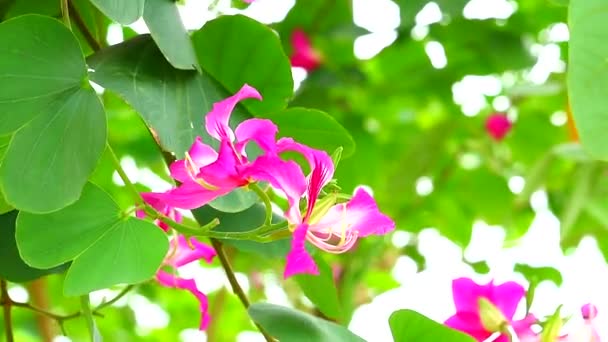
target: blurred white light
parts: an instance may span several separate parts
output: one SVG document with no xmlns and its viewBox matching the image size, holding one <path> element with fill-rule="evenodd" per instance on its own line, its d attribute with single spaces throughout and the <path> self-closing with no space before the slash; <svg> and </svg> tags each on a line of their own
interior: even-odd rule
<svg viewBox="0 0 608 342">
<path fill-rule="evenodd" d="M 437 3 L 433 2 L 429 2 L 423 7 L 421 11 L 416 14 L 415 21 L 416 25 L 430 25 L 438 22 L 442 20 L 442 13 Z"/>
<path fill-rule="evenodd" d="M 237 335 L 237 341 L 235 342 L 265 342 L 266 340 L 262 334 L 258 332 L 250 331 L 243 331 Z"/>
<path fill-rule="evenodd" d="M 361 60 L 371 59 L 373 57 L 383 50 L 386 47 L 393 43 L 397 37 L 397 33 L 394 31 L 387 31 L 389 32 L 372 33 L 365 35 L 359 37 L 355 39 L 354 46 L 354 53 L 357 58 Z"/>
<path fill-rule="evenodd" d="M 556 23 L 549 28 L 548 33 L 548 40 L 551 42 L 565 42 L 569 40 L 569 29 L 567 24 L 563 23 Z"/>
<path fill-rule="evenodd" d="M 523 177 L 519 176 L 514 176 L 510 178 L 509 177 L 508 185 L 509 189 L 515 194 L 520 194 L 523 190 L 525 186 L 525 180 Z"/>
<path fill-rule="evenodd" d="M 107 31 L 106 40 L 109 45 L 113 45 L 118 44 L 124 41 L 123 29 L 121 25 L 114 23 L 113 23 L 108 26 Z"/>
<path fill-rule="evenodd" d="M 444 69 L 447 64 L 447 57 L 444 49 L 442 44 L 436 41 L 429 41 L 425 46 L 425 50 L 430 60 L 433 67 L 437 69 Z"/>
<path fill-rule="evenodd" d="M 89 83 L 96 93 L 96 94 L 101 95 L 105 92 L 105 88 L 104 88 L 98 84 L 90 80 L 89 79 Z M 89 72 L 94 72 L 94 70 L 89 70 Z"/>
<path fill-rule="evenodd" d="M 538 58 L 537 62 L 525 77 L 530 81 L 536 84 L 541 84 L 545 83 L 552 72 L 556 72 L 561 73 L 565 71 L 566 65 L 564 61 L 560 59 L 561 52 L 560 47 L 556 44 L 550 44 L 538 47 Z"/>
<path fill-rule="evenodd" d="M 377 119 L 372 117 L 368 117 L 363 123 L 364 127 L 368 132 L 373 133 L 379 132 L 381 127 L 380 124 L 380 123 Z"/>
<path fill-rule="evenodd" d="M 466 170 L 472 170 L 478 168 L 481 164 L 481 158 L 479 154 L 470 152 L 465 152 L 467 153 L 462 153 L 459 160 L 459 163 L 462 168 Z"/>
<path fill-rule="evenodd" d="M 400 23 L 400 8 L 396 3 L 390 0 L 353 0 L 353 20 L 356 25 L 365 29 L 373 33 L 389 31 L 393 30 L 399 27 Z"/>
<path fill-rule="evenodd" d="M 421 176 L 416 182 L 416 191 L 418 195 L 422 196 L 426 196 L 430 195 L 433 191 L 434 188 L 433 183 L 431 178 L 426 176 Z"/>
<path fill-rule="evenodd" d="M 465 7 L 463 11 L 464 17 L 468 19 L 477 19 L 484 20 L 493 18 L 498 19 L 507 19 L 516 11 L 516 3 L 512 1 L 502 0 L 470 0 Z"/>
<path fill-rule="evenodd" d="M 129 304 L 135 315 L 135 319 L 139 328 L 145 330 L 160 329 L 168 326 L 170 317 L 159 305 L 151 302 L 144 296 L 137 294 L 132 294 L 129 300 Z"/>
<path fill-rule="evenodd" d="M 294 82 L 294 92 L 298 90 L 300 87 L 302 83 L 306 79 L 308 75 L 307 71 L 303 68 L 299 67 L 292 67 L 291 69 L 292 73 L 292 77 Z"/>
<path fill-rule="evenodd" d="M 397 230 L 393 232 L 391 241 L 394 246 L 398 248 L 402 248 L 406 246 L 410 241 L 412 237 L 412 234 L 404 231 Z"/>
<path fill-rule="evenodd" d="M 150 33 L 149 29 L 143 19 L 142 17 L 135 22 L 127 26 L 129 27 L 139 34 L 143 34 Z"/>
<path fill-rule="evenodd" d="M 59 336 L 55 336 L 52 341 L 55 342 L 72 342 L 72 338 L 71 340 L 69 337 L 61 335 L 57 335 Z"/>
<path fill-rule="evenodd" d="M 427 36 L 429 32 L 429 26 L 425 25 L 416 25 L 412 28 L 411 32 L 411 36 L 413 40 L 420 41 L 427 37 Z"/>
<path fill-rule="evenodd" d="M 550 122 L 555 126 L 562 126 L 566 124 L 568 119 L 567 114 L 566 112 L 562 111 L 557 111 L 552 114 L 550 118 Z"/>
<path fill-rule="evenodd" d="M 264 288 L 264 292 L 267 302 L 274 304 L 283 306 L 292 307 L 290 300 L 275 273 L 271 272 L 266 272 L 263 276 Z"/>
<path fill-rule="evenodd" d="M 492 104 L 495 110 L 503 112 L 508 110 L 510 108 L 511 104 L 511 103 L 510 99 L 506 96 L 498 96 L 493 100 Z"/>
<path fill-rule="evenodd" d="M 530 200 L 530 204 L 533 210 L 538 213 L 539 212 L 543 212 L 549 210 L 547 193 L 545 191 L 541 190 L 536 190 L 531 196 Z"/>
<path fill-rule="evenodd" d="M 186 329 L 185 329 L 180 332 L 179 337 L 181 342 L 206 342 L 207 340 L 207 336 L 205 332 L 198 329 L 190 328 Z"/>
<path fill-rule="evenodd" d="M 18 302 L 27 302 L 29 299 L 29 294 L 25 288 L 21 286 L 17 285 L 12 285 L 8 290 L 8 294 L 11 299 Z"/>
<path fill-rule="evenodd" d="M 417 273 L 418 269 L 417 265 L 410 257 L 403 256 L 398 257 L 392 270 L 391 274 L 395 280 L 402 284 L 407 282 Z"/>
</svg>

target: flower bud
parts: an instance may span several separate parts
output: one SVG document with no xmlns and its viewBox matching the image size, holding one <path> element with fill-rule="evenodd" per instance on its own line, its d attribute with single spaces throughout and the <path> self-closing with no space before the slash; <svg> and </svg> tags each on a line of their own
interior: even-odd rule
<svg viewBox="0 0 608 342">
<path fill-rule="evenodd" d="M 502 332 L 509 323 L 507 319 L 499 309 L 487 299 L 482 297 L 478 299 L 479 310 L 481 322 L 483 326 L 487 331 L 492 332 Z"/>
</svg>

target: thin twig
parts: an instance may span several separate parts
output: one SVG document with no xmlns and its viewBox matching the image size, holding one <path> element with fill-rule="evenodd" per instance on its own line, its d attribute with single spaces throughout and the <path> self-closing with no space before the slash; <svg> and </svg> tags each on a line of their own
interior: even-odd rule
<svg viewBox="0 0 608 342">
<path fill-rule="evenodd" d="M 88 28 L 82 17 L 80 15 L 71 1 L 67 0 L 67 3 L 69 11 L 69 15 L 73 20 L 87 42 L 93 51 L 97 52 L 101 49 L 101 45 L 96 39 Z"/>
<path fill-rule="evenodd" d="M 210 239 L 213 247 L 217 254 L 221 264 L 225 272 L 233 291 L 237 296 L 245 308 L 248 309 L 250 305 L 249 299 L 239 284 L 231 265 L 226 255 L 222 244 L 219 240 L 215 239 Z M 259 324 L 255 323 L 256 326 L 268 342 L 273 342 L 276 340 L 268 334 Z"/>
<path fill-rule="evenodd" d="M 68 0 L 61 0 L 61 8 L 62 18 L 64 23 L 71 31 L 71 28 L 72 30 L 69 16 L 69 11 Z"/>
<path fill-rule="evenodd" d="M 2 302 L 4 317 L 6 341 L 9 342 L 14 342 L 14 338 L 12 329 L 12 325 L 11 306 L 12 302 L 8 294 L 7 283 L 5 280 L 0 280 L 0 299 Z"/>
</svg>

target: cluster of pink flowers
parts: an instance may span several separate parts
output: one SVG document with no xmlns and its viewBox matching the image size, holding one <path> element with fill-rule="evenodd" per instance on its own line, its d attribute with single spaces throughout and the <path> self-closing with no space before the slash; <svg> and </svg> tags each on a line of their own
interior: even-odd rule
<svg viewBox="0 0 608 342">
<path fill-rule="evenodd" d="M 195 140 L 184 158 L 173 163 L 169 168 L 171 176 L 181 184 L 165 192 L 154 192 L 142 193 L 143 199 L 161 214 L 177 222 L 181 221 L 181 216 L 176 209 L 194 209 L 207 204 L 211 201 L 236 189 L 257 182 L 269 183 L 274 190 L 282 193 L 289 202 L 284 215 L 293 236 L 284 274 L 286 278 L 300 273 L 319 274 L 317 266 L 305 247 L 306 241 L 323 250 L 332 253 L 342 253 L 352 248 L 358 238 L 374 234 L 381 235 L 394 229 L 395 224 L 389 217 L 380 212 L 374 200 L 368 192 L 359 187 L 348 202 L 334 204 L 330 207 L 316 205 L 321 197 L 323 188 L 332 180 L 335 168 L 331 157 L 324 151 L 315 149 L 297 142 L 291 138 L 275 139 L 279 129 L 271 120 L 254 118 L 243 121 L 234 130 L 228 125 L 231 114 L 236 105 L 244 99 L 262 99 L 257 90 L 245 84 L 236 94 L 216 103 L 205 118 L 205 127 L 208 135 L 219 141 L 218 151 L 203 142 L 200 136 Z M 215 255 L 214 249 L 192 238 L 177 235 L 171 242 L 172 247 L 163 264 L 175 269 L 200 259 L 211 262 Z M 180 278 L 162 270 L 157 273 L 157 280 L 165 286 L 188 290 L 198 298 L 201 304 L 202 319 L 201 329 L 207 325 L 207 298 L 196 287 L 194 280 Z M 295 161 L 281 159 L 281 153 L 290 151 L 300 154 L 306 159 L 311 168 L 306 176 L 302 169 Z M 252 141 L 264 151 L 262 155 L 252 160 L 248 158 L 244 148 Z M 158 220 L 159 227 L 166 231 L 170 228 Z M 305 199 L 306 208 L 300 209 L 300 202 Z M 140 211 L 137 215 L 141 217 L 146 215 Z"/>
<path fill-rule="evenodd" d="M 520 285 L 514 282 L 507 282 L 496 286 L 493 281 L 484 285 L 476 284 L 473 280 L 466 278 L 454 279 L 452 284 L 453 298 L 456 309 L 456 313 L 446 320 L 445 324 L 453 329 L 461 331 L 473 337 L 478 341 L 489 341 L 494 334 L 501 334 L 492 341 L 503 342 L 510 342 L 509 335 L 515 335 L 518 339 L 510 339 L 525 342 L 540 342 L 542 334 L 534 331 L 531 327 L 539 322 L 533 314 L 529 314 L 523 318 L 518 320 L 514 319 L 517 307 L 526 294 L 526 290 Z M 585 323 L 568 335 L 556 336 L 556 342 L 600 342 L 600 338 L 597 332 L 593 321 L 597 314 L 597 309 L 591 304 L 586 304 L 580 309 Z M 557 335 L 560 332 L 553 332 Z"/>
</svg>

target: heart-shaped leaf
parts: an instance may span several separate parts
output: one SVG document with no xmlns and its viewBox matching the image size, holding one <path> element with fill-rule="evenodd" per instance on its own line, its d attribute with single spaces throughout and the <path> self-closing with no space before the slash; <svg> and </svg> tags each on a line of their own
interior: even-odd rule
<svg viewBox="0 0 608 342">
<path fill-rule="evenodd" d="M 8 280 L 12 282 L 25 282 L 36 279 L 45 275 L 55 273 L 59 273 L 65 271 L 69 265 L 65 264 L 49 269 L 38 269 L 28 266 L 21 258 L 15 240 L 15 223 L 18 212 L 15 210 L 0 216 L 0 278 Z"/>
<path fill-rule="evenodd" d="M 131 24 L 141 17 L 144 10 L 144 4 L 145 0 L 130 0 L 126 1 L 106 0 L 90 0 L 98 9 L 111 19 L 125 25 Z"/>
<path fill-rule="evenodd" d="M 230 95 L 208 76 L 192 71 L 175 70 L 166 60 L 149 35 L 143 35 L 100 51 L 88 59 L 89 65 L 95 70 L 90 75 L 92 80 L 106 88 L 116 92 L 140 113 L 146 122 L 153 130 L 164 149 L 175 153 L 179 158 L 189 149 L 196 137 L 206 135 L 203 125 L 204 115 L 211 110 L 213 103 L 221 100 Z M 240 122 L 249 116 L 237 106 L 231 119 L 235 122 Z"/>
<path fill-rule="evenodd" d="M 342 318 L 342 311 L 331 267 L 319 255 L 315 255 L 314 259 L 320 271 L 319 275 L 302 274 L 294 276 L 294 278 L 308 299 L 326 316 L 338 320 Z"/>
<path fill-rule="evenodd" d="M 7 150 L 0 172 L 0 180 L 7 202 L 19 209 L 39 213 L 55 211 L 76 201 L 103 152 L 106 136 L 106 122 L 104 110 L 94 91 L 86 81 L 86 65 L 76 38 L 64 25 L 54 19 L 37 15 L 27 15 L 0 23 L 0 46 L 3 46 L 0 64 L 0 76 L 3 80 L 0 87 L 0 135 L 19 129 L 13 136 Z"/>
<path fill-rule="evenodd" d="M 145 6 L 143 17 L 150 32 L 154 40 L 166 58 L 175 68 L 190 70 L 197 68 L 197 61 L 190 37 L 181 20 L 175 1 L 171 0 L 147 0 Z"/>
<path fill-rule="evenodd" d="M 257 115 L 277 111 L 285 108 L 289 99 L 293 93 L 293 82 L 290 63 L 282 49 L 278 36 L 268 27 L 250 18 L 240 15 L 233 16 L 222 16 L 205 24 L 201 29 L 193 34 L 192 39 L 200 67 L 231 93 L 237 92 L 245 82 L 256 88 L 263 97 L 263 101 L 244 101 L 244 105 L 252 114 Z"/>
<path fill-rule="evenodd" d="M 124 218 L 115 202 L 102 190 L 89 182 L 85 188 L 81 197 L 76 203 L 59 211 L 47 214 L 33 214 L 21 212 L 17 221 L 16 240 L 23 258 L 31 267 L 48 268 L 73 260 L 65 280 L 64 291 L 67 295 L 79 295 L 120 283 L 135 283 L 143 281 L 153 276 L 168 251 L 168 241 L 164 232 L 151 223 L 130 217 Z"/>
<path fill-rule="evenodd" d="M 255 303 L 249 307 L 248 311 L 253 320 L 264 328 L 269 333 L 281 341 L 298 342 L 304 342 L 313 341 L 318 342 L 353 341 L 360 342 L 364 340 L 344 327 L 328 321 L 288 308 L 267 303 Z"/>
</svg>

